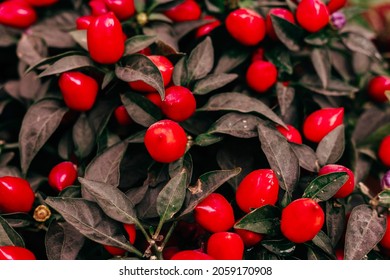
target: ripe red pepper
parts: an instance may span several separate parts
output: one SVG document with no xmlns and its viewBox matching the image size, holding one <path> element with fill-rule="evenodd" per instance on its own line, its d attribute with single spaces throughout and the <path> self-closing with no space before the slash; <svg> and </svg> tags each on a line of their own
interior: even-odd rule
<svg viewBox="0 0 390 280">
<path fill-rule="evenodd" d="M 116 17 L 113 12 L 109 12 L 109 13 L 102 15 L 96 17 L 94 21 L 92 21 L 87 30 L 87 40 L 88 48 L 91 58 L 95 61 L 102 64 L 113 64 L 117 62 L 122 56 L 124 52 L 125 46 L 123 38 L 123 32 L 122 27 L 120 21 Z"/>
<path fill-rule="evenodd" d="M 31 6 L 25 2 L 21 1 L 6 1 L 0 4 L 0 24 L 4 24 L 4 25 L 16 28 L 24 29 L 30 27 L 34 23 L 35 23 L 37 19 L 37 15 L 35 10 Z"/>
<path fill-rule="evenodd" d="M 135 13 L 135 9 L 134 0 L 104 0 L 105 4 L 108 8 L 110 11 L 114 12 L 114 13 L 119 20 L 126 20 L 132 17 Z"/>
</svg>

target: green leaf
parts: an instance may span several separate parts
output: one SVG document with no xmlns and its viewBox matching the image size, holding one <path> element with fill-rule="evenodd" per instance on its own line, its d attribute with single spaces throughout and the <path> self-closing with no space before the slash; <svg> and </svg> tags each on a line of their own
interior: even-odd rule
<svg viewBox="0 0 390 280">
<path fill-rule="evenodd" d="M 124 56 L 130 55 L 138 52 L 148 47 L 153 44 L 156 40 L 156 36 L 140 35 L 135 35 L 126 40 L 125 45 L 125 49 Z"/>
<path fill-rule="evenodd" d="M 209 75 L 195 83 L 193 90 L 193 93 L 199 95 L 203 95 L 211 92 L 224 86 L 238 78 L 238 74 L 228 74 L 222 73 L 220 74 L 213 74 Z"/>
<path fill-rule="evenodd" d="M 121 94 L 121 99 L 128 113 L 133 120 L 137 123 L 145 127 L 148 127 L 162 118 L 162 114 L 160 109 L 143 95 L 133 92 L 129 92 L 125 94 Z"/>
<path fill-rule="evenodd" d="M 48 205 L 60 213 L 65 220 L 74 227 L 82 234 L 93 241 L 102 244 L 118 247 L 141 256 L 143 255 L 133 246 L 129 243 L 124 234 L 123 226 L 119 223 L 107 217 L 96 203 L 79 198 L 65 198 L 47 197 L 45 201 Z"/>
<path fill-rule="evenodd" d="M 0 246 L 14 246 L 25 247 L 24 241 L 23 239 L 12 227 L 1 215 L 0 217 Z"/>
<path fill-rule="evenodd" d="M 314 172 L 318 172 L 319 168 L 318 163 L 318 159 L 316 154 L 314 150 L 310 147 L 304 144 L 300 144 L 290 143 L 291 146 L 299 161 L 299 165 L 303 168 L 309 171 Z"/>
<path fill-rule="evenodd" d="M 241 138 L 253 138 L 257 136 L 257 128 L 258 124 L 264 121 L 255 116 L 249 114 L 245 114 L 237 113 L 231 112 L 233 113 L 228 113 L 224 115 L 213 124 L 207 132 L 209 134 L 213 134 L 217 133 L 226 134 L 236 137 Z"/>
<path fill-rule="evenodd" d="M 225 12 L 225 0 L 205 0 L 205 4 L 207 8 L 208 11 L 212 13 L 216 13 L 221 14 Z"/>
<path fill-rule="evenodd" d="M 318 32 L 314 33 L 313 33 L 305 37 L 304 41 L 309 44 L 314 46 L 321 47 L 325 45 L 329 42 L 329 37 L 326 31 L 328 30 L 324 29 Z"/>
<path fill-rule="evenodd" d="M 390 189 L 386 189 L 382 191 L 378 194 L 378 199 L 379 205 L 380 205 L 386 208 L 390 208 Z"/>
<path fill-rule="evenodd" d="M 269 50 L 264 54 L 267 60 L 274 64 L 277 68 L 280 74 L 284 72 L 290 75 L 294 74 L 293 73 L 293 64 L 292 64 L 290 51 L 284 47 L 280 46 L 275 46 L 275 47 Z"/>
<path fill-rule="evenodd" d="M 318 159 L 320 165 L 323 166 L 329 164 L 336 163 L 342 156 L 344 152 L 345 148 L 345 125 L 339 125 L 326 135 L 320 142 L 317 147 L 316 152 Z"/>
<path fill-rule="evenodd" d="M 385 233 L 387 220 L 385 216 L 378 216 L 377 210 L 372 209 L 369 205 L 363 204 L 353 208 L 348 222 L 345 241 L 345 250 L 344 259 L 349 260 L 361 260 L 374 248 L 383 237 Z"/>
<path fill-rule="evenodd" d="M 194 144 L 200 146 L 204 147 L 207 146 L 212 145 L 221 141 L 224 139 L 224 136 L 215 134 L 204 133 L 199 135 L 195 138 Z"/>
<path fill-rule="evenodd" d="M 234 228 L 241 229 L 245 229 L 254 232 L 274 236 L 280 233 L 280 216 L 281 214 L 279 208 L 271 205 L 265 205 L 265 206 L 255 209 L 250 212 L 240 219 L 234 226 Z"/>
<path fill-rule="evenodd" d="M 87 167 L 85 173 L 84 177 L 89 180 L 96 181 L 109 184 L 114 186 L 118 186 L 119 182 L 120 171 L 120 162 L 121 162 L 128 145 L 127 141 L 123 141 L 110 147 L 100 154 L 95 157 Z"/>
<path fill-rule="evenodd" d="M 328 200 L 326 203 L 326 225 L 327 233 L 329 237 L 334 248 L 336 247 L 342 236 L 345 230 L 346 220 L 346 216 L 345 209 L 344 205 L 340 204 L 333 200 Z"/>
<path fill-rule="evenodd" d="M 319 248 L 330 256 L 334 256 L 335 253 L 333 247 L 332 243 L 329 237 L 322 231 L 320 231 L 312 240 L 313 243 Z"/>
<path fill-rule="evenodd" d="M 186 197 L 185 204 L 185 210 L 179 215 L 182 216 L 188 214 L 193 211 L 193 210 L 198 204 L 201 201 L 205 198 L 210 194 L 217 190 L 219 187 L 232 178 L 236 176 L 241 172 L 241 168 L 235 168 L 230 170 L 221 170 L 211 171 L 204 174 L 200 176 L 194 186 L 190 187 Z"/>
<path fill-rule="evenodd" d="M 312 180 L 306 188 L 302 197 L 316 199 L 316 200 L 325 201 L 329 200 L 347 181 L 349 179 L 349 175 L 345 172 L 335 172 L 316 177 L 313 181 Z"/>
<path fill-rule="evenodd" d="M 307 253 L 307 259 L 310 260 L 330 260 L 333 259 L 326 254 L 320 249 L 318 247 L 312 246 L 308 246 Z"/>
<path fill-rule="evenodd" d="M 186 169 L 185 170 L 187 174 L 187 181 L 188 185 L 190 183 L 193 171 L 193 163 L 192 158 L 190 153 L 185 153 L 185 155 L 179 159 L 169 164 L 169 176 L 172 178 L 182 172 L 182 169 Z"/>
<path fill-rule="evenodd" d="M 54 63 L 48 67 L 41 73 L 39 75 L 40 78 L 51 75 L 58 74 L 69 71 L 85 67 L 89 67 L 94 65 L 94 63 L 88 56 L 80 55 L 73 55 L 69 56 L 66 56 L 62 58 L 61 58 Z"/>
<path fill-rule="evenodd" d="M 95 132 L 90 123 L 86 115 L 87 114 L 82 113 L 76 122 L 73 127 L 72 133 L 72 137 L 75 148 L 75 153 L 79 158 L 83 158 L 87 156 L 91 153 L 95 146 L 95 136 L 96 138 Z"/>
<path fill-rule="evenodd" d="M 285 190 L 289 193 L 292 193 L 299 179 L 300 170 L 299 161 L 296 155 L 288 142 L 285 137 L 281 134 L 274 128 L 272 128 L 261 122 L 257 127 L 259 139 L 261 144 L 261 148 L 266 156 L 270 166 L 275 172 L 278 178 L 280 187 Z"/>
<path fill-rule="evenodd" d="M 314 48 L 311 52 L 311 60 L 315 70 L 317 74 L 321 81 L 323 87 L 325 90 L 328 86 L 328 83 L 330 79 L 331 73 L 331 66 L 329 54 L 328 55 L 327 49 L 321 48 Z"/>
<path fill-rule="evenodd" d="M 77 44 L 79 44 L 84 50 L 88 50 L 87 37 L 87 30 L 73 30 L 75 31 L 70 31 L 69 34 Z"/>
<path fill-rule="evenodd" d="M 23 119 L 19 135 L 19 140 L 21 167 L 23 174 L 26 174 L 31 162 L 60 124 L 63 117 L 68 110 L 68 108 L 62 106 L 62 101 L 55 99 L 44 99 L 32 105 L 28 110 Z"/>
<path fill-rule="evenodd" d="M 268 106 L 258 99 L 240 93 L 234 92 L 229 92 L 213 95 L 204 106 L 198 109 L 198 111 L 235 111 L 243 113 L 247 113 L 254 112 L 258 113 L 266 117 L 276 123 L 281 125 L 285 127 L 284 122 L 280 119 L 278 115 L 271 110 Z"/>
<path fill-rule="evenodd" d="M 181 208 L 184 202 L 186 193 L 187 185 L 187 169 L 182 169 L 178 174 L 169 180 L 167 184 L 163 188 L 158 195 L 156 203 L 157 211 L 160 217 L 161 221 L 166 221 L 172 218 Z"/>
<path fill-rule="evenodd" d="M 82 188 L 86 189 L 88 193 L 92 195 L 97 203 L 102 209 L 106 215 L 115 220 L 121 222 L 125 224 L 133 224 L 140 225 L 135 211 L 134 206 L 130 199 L 120 190 L 114 186 L 104 183 L 88 180 L 84 178 L 79 178 Z"/>
<path fill-rule="evenodd" d="M 46 254 L 49 260 L 75 260 L 79 252 L 83 246 L 85 241 L 85 237 L 76 230 L 73 226 L 66 222 L 52 221 L 49 226 L 48 230 L 45 236 L 45 242 Z"/>
<path fill-rule="evenodd" d="M 165 89 L 163 79 L 161 73 L 157 67 L 150 59 L 143 55 L 139 54 L 132 54 L 124 59 L 125 66 L 115 65 L 115 73 L 118 79 L 127 82 L 138 81 L 142 81 L 149 85 L 158 91 L 163 101 L 165 97 Z"/>
<path fill-rule="evenodd" d="M 275 15 L 271 15 L 272 24 L 274 28 L 276 34 L 280 41 L 290 50 L 294 52 L 300 51 L 300 47 L 302 39 L 304 33 L 303 29 L 299 27 L 299 26 L 288 21 L 282 18 Z"/>
<path fill-rule="evenodd" d="M 196 46 L 191 52 L 188 58 L 187 62 L 188 80 L 191 81 L 198 80 L 203 78 L 212 70 L 214 63 L 214 49 L 210 37 L 206 37 L 203 41 Z"/>
<path fill-rule="evenodd" d="M 269 251 L 279 256 L 289 256 L 293 254 L 296 248 L 296 244 L 286 239 L 267 239 L 269 240 L 265 240 L 261 241 L 261 245 Z"/>
</svg>

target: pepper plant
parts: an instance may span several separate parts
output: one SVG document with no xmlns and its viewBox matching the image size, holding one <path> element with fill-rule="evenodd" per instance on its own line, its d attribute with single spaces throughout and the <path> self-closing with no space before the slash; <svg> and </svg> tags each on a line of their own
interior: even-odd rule
<svg viewBox="0 0 390 280">
<path fill-rule="evenodd" d="M 387 54 L 378 47 L 375 33 L 367 20 L 367 10 L 346 1 L 330 0 L 183 0 L 57 0 L 5 0 L 0 5 L 0 259 L 204 259 L 389 259 L 390 155 L 390 75 Z"/>
</svg>

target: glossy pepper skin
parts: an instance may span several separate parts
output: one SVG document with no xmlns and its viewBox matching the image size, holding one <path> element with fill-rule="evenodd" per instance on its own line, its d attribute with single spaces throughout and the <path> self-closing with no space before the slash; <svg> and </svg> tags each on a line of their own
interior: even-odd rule
<svg viewBox="0 0 390 280">
<path fill-rule="evenodd" d="M 327 6 L 329 13 L 333 13 L 339 10 L 344 7 L 347 3 L 347 0 L 330 0 L 327 5 Z"/>
<path fill-rule="evenodd" d="M 386 135 L 381 141 L 378 150 L 378 157 L 382 164 L 386 166 L 386 167 L 390 167 L 390 135 Z"/>
<path fill-rule="evenodd" d="M 272 62 L 258 60 L 251 63 L 247 70 L 246 75 L 246 81 L 249 87 L 259 93 L 264 93 L 270 89 L 277 81 L 278 75 L 278 71 L 276 67 Z"/>
<path fill-rule="evenodd" d="M 135 13 L 135 9 L 134 0 L 104 0 L 105 5 L 107 6 L 109 10 L 113 12 L 120 21 L 126 20 L 132 17 Z"/>
<path fill-rule="evenodd" d="M 203 18 L 206 20 L 213 20 L 212 22 L 208 23 L 197 28 L 195 35 L 195 38 L 199 38 L 207 35 L 213 30 L 217 27 L 221 25 L 221 21 L 214 17 L 209 15 L 208 15 Z"/>
<path fill-rule="evenodd" d="M 84 15 L 86 16 L 81 16 L 76 19 L 76 29 L 81 30 L 87 30 L 89 26 L 94 19 L 95 17 L 91 15 Z"/>
<path fill-rule="evenodd" d="M 77 111 L 86 111 L 90 110 L 93 106 L 95 102 L 99 89 L 98 83 L 91 77 L 83 73 L 76 71 L 69 71 L 61 74 L 58 82 L 59 87 L 64 99 L 65 104 L 71 109 Z"/>
<path fill-rule="evenodd" d="M 293 242 L 298 243 L 303 243 L 313 239 L 318 233 L 321 229 L 324 223 L 325 215 L 322 209 L 318 203 L 312 199 L 308 198 L 301 198 L 296 200 L 295 200 L 285 207 L 282 211 L 281 222 L 280 221 L 281 230 L 282 234 L 288 239 Z"/>
<path fill-rule="evenodd" d="M 265 21 L 263 17 L 255 11 L 250 9 L 243 8 L 239 8 L 229 13 L 225 21 L 225 25 L 227 30 L 232 37 L 237 41 L 243 45 L 248 46 L 254 46 L 261 42 L 264 38 L 266 33 Z"/>
<path fill-rule="evenodd" d="M 176 22 L 182 22 L 196 20 L 200 18 L 202 12 L 201 8 L 197 2 L 193 0 L 186 0 L 181 3 L 165 11 L 164 14 L 173 21 Z"/>
<path fill-rule="evenodd" d="M 22 178 L 11 176 L 0 177 L 0 213 L 9 213 L 22 212 L 27 213 L 31 211 L 35 199 L 35 195 L 28 181 Z"/>
<path fill-rule="evenodd" d="M 37 18 L 37 14 L 35 10 L 29 5 L 25 2 L 21 1 L 6 1 L 1 3 L 0 4 L 0 24 L 4 24 L 6 26 L 22 29 L 28 28 L 34 23 L 36 22 Z"/>
<path fill-rule="evenodd" d="M 288 130 L 280 125 L 277 125 L 277 130 L 290 142 L 298 144 L 302 144 L 302 137 L 300 133 L 296 128 L 291 125 L 287 124 L 287 126 Z"/>
<path fill-rule="evenodd" d="M 194 215 L 195 221 L 205 229 L 211 232 L 216 232 L 227 231 L 233 226 L 235 221 L 233 209 L 231 205 L 225 197 L 218 193 L 211 193 L 195 207 L 194 211 Z"/>
<path fill-rule="evenodd" d="M 261 207 L 265 205 L 275 205 L 278 198 L 279 188 L 279 182 L 276 173 L 271 169 L 259 169 L 251 172 L 243 178 L 236 190 L 236 200 L 237 204 L 242 211 L 248 213 L 253 209 Z"/>
<path fill-rule="evenodd" d="M 167 88 L 165 94 L 165 99 L 162 101 L 161 106 L 162 112 L 170 119 L 179 122 L 184 121 L 191 117 L 195 113 L 196 107 L 196 100 L 192 92 L 188 88 L 181 86 L 172 86 Z"/>
<path fill-rule="evenodd" d="M 305 138 L 315 143 L 319 143 L 325 136 L 339 125 L 343 124 L 344 108 L 340 107 L 341 108 L 325 108 L 317 110 L 312 113 L 304 120 L 303 127 L 303 133 Z"/>
<path fill-rule="evenodd" d="M 297 20 L 300 26 L 307 31 L 311 33 L 317 32 L 324 28 L 329 22 L 330 18 L 328 9 L 324 3 L 319 0 L 303 0 L 297 5 L 296 16 Z"/>
<path fill-rule="evenodd" d="M 372 100 L 373 100 L 379 103 L 384 103 L 389 101 L 389 100 L 386 95 L 387 90 L 388 91 L 390 92 L 390 76 L 377 76 L 373 78 L 369 81 L 368 88 L 368 94 Z"/>
<path fill-rule="evenodd" d="M 212 234 L 209 238 L 207 242 L 207 254 L 214 258 L 218 260 L 242 260 L 244 253 L 244 243 L 240 236 L 236 233 L 232 232 L 219 232 Z"/>
<path fill-rule="evenodd" d="M 67 187 L 71 186 L 76 180 L 77 178 L 77 168 L 72 162 L 68 161 L 64 161 L 54 166 L 51 170 L 48 176 L 48 181 L 50 186 L 55 189 L 59 191 L 61 191 Z"/>
<path fill-rule="evenodd" d="M 150 126 L 147 130 L 145 134 L 144 141 L 146 148 L 150 155 L 155 161 L 165 163 L 169 163 L 177 160 L 182 157 L 185 153 L 188 139 L 184 129 L 176 122 L 169 120 L 160 120 Z"/>
<path fill-rule="evenodd" d="M 0 246 L 0 260 L 36 260 L 36 258 L 34 254 L 29 250 L 23 247 L 15 246 Z"/>
<path fill-rule="evenodd" d="M 97 62 L 103 64 L 113 64 L 119 61 L 122 56 L 124 52 L 125 47 L 125 43 L 123 39 L 123 32 L 122 27 L 120 21 L 116 17 L 113 12 L 110 12 L 105 14 L 98 16 L 92 21 L 87 30 L 87 40 L 88 50 L 92 59 Z"/>
</svg>

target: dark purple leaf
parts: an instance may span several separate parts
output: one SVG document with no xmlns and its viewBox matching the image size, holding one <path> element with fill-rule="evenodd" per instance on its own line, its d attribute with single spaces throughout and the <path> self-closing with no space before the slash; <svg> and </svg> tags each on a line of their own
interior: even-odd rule
<svg viewBox="0 0 390 280">
<path fill-rule="evenodd" d="M 85 241 L 85 237 L 74 228 L 73 226 L 66 222 L 53 221 L 49 226 L 47 232 L 45 236 L 45 241 L 46 253 L 49 260 L 75 260 Z"/>
<path fill-rule="evenodd" d="M 1 215 L 0 217 L 0 246 L 14 246 L 25 247 L 25 244 L 23 239 L 12 227 Z"/>
<path fill-rule="evenodd" d="M 373 209 L 368 205 L 363 204 L 355 207 L 352 211 L 348 222 L 345 243 L 344 259 L 349 260 L 361 260 L 375 247 L 382 238 L 386 229 L 386 217 L 382 215 L 380 217 L 377 211 Z"/>
<path fill-rule="evenodd" d="M 190 54 L 187 61 L 187 72 L 188 74 L 187 79 L 190 81 L 198 80 L 203 78 L 212 70 L 214 63 L 214 49 L 210 37 L 207 37 L 193 49 Z"/>
<path fill-rule="evenodd" d="M 249 96 L 244 94 L 233 92 L 223 93 L 214 95 L 210 98 L 206 105 L 198 109 L 198 111 L 235 111 L 243 113 L 248 113 L 253 112 L 258 113 L 266 117 L 274 122 L 283 126 L 285 126 L 284 122 L 266 105 L 258 99 Z"/>
<path fill-rule="evenodd" d="M 318 159 L 320 165 L 323 166 L 327 164 L 332 164 L 337 162 L 342 156 L 344 152 L 345 148 L 345 129 L 344 125 L 340 125 L 334 129 L 323 138 L 320 142 L 317 147 L 316 152 Z"/>
<path fill-rule="evenodd" d="M 274 171 L 277 175 L 279 182 L 280 187 L 285 190 L 289 193 L 292 193 L 299 179 L 300 170 L 299 161 L 296 155 L 284 136 L 279 133 L 276 129 L 268 126 L 264 123 L 260 123 L 257 128 L 258 132 L 259 139 L 261 144 L 261 148 L 266 156 L 270 166 Z"/>
<path fill-rule="evenodd" d="M 309 171 L 314 172 L 318 172 L 319 168 L 317 156 L 314 150 L 310 147 L 304 144 L 300 144 L 290 143 L 291 146 L 299 161 L 299 165 L 303 168 Z"/>
<path fill-rule="evenodd" d="M 56 99 L 44 99 L 31 106 L 24 117 L 19 134 L 20 143 L 19 141 L 20 149 L 21 168 L 24 175 L 26 174 L 31 162 L 39 151 L 58 127 L 63 117 L 68 110 L 68 107 L 63 107 L 61 101 Z"/>
<path fill-rule="evenodd" d="M 326 225 L 327 233 L 329 237 L 334 248 L 336 247 L 342 236 L 345 230 L 346 224 L 346 216 L 345 209 L 344 205 L 338 203 L 334 200 L 328 200 L 326 203 Z"/>
<path fill-rule="evenodd" d="M 117 78 L 126 82 L 138 81 L 142 81 L 151 86 L 158 91 L 163 101 L 165 97 L 165 90 L 162 75 L 157 67 L 150 59 L 143 55 L 139 54 L 133 54 L 126 57 L 124 62 L 124 66 L 116 65 L 115 72 Z"/>
</svg>

